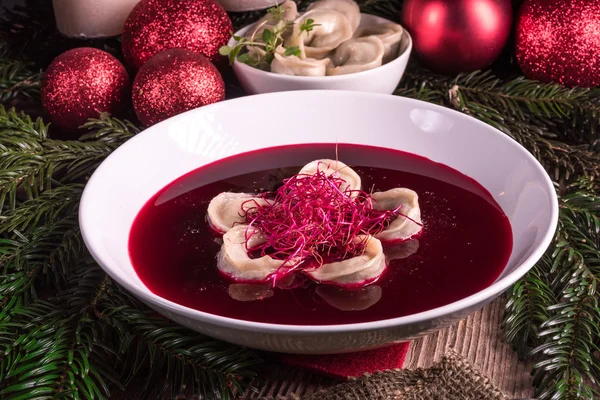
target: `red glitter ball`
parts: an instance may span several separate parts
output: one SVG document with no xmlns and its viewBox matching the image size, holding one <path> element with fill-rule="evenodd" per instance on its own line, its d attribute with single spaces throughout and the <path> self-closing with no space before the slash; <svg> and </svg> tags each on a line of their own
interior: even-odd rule
<svg viewBox="0 0 600 400">
<path fill-rule="evenodd" d="M 122 50 L 127 63 L 137 69 L 153 56 L 161 51 L 169 49 L 182 48 L 195 51 L 214 61 L 218 56 L 218 49 L 227 42 L 233 29 L 231 21 L 222 6 L 213 0 L 142 0 L 134 8 L 126 21 L 122 38 Z"/>
<path fill-rule="evenodd" d="M 45 73 L 41 89 L 42 104 L 51 122 L 56 126 L 66 132 L 74 132 L 90 118 L 97 118 L 101 112 L 117 114 L 125 108 L 129 101 L 130 87 L 130 80 L 126 70 L 118 60 L 107 52 L 92 48 L 77 48 L 68 51 L 56 57 L 47 69 Z"/>
<path fill-rule="evenodd" d="M 516 30 L 516 58 L 523 72 L 526 77 L 544 82 L 557 82 L 569 87 L 577 86 L 592 87 L 600 85 L 600 0 L 526 0 L 520 10 Z"/>
<path fill-rule="evenodd" d="M 223 100 L 225 96 L 225 84 L 220 74 L 214 65 L 203 55 L 184 49 L 170 49 L 162 52 L 151 58 L 139 71 L 135 79 L 133 87 L 133 103 L 136 114 L 144 125 L 149 126 L 168 118 L 186 111 Z"/>
</svg>

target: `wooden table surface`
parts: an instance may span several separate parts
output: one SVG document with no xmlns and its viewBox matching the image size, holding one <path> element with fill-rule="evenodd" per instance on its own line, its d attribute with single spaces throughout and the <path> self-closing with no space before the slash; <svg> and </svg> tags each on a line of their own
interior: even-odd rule
<svg viewBox="0 0 600 400">
<path fill-rule="evenodd" d="M 450 327 L 415 341 L 411 344 L 405 363 L 405 368 L 427 368 L 439 361 L 449 349 L 453 349 L 464 357 L 487 377 L 510 398 L 518 399 L 534 397 L 531 385 L 531 363 L 520 362 L 510 346 L 501 341 L 500 325 L 502 320 L 504 306 L 507 300 L 499 298 L 480 311 Z M 266 373 L 266 378 L 255 385 L 261 389 L 258 393 L 247 393 L 243 399 L 274 399 L 295 394 L 301 398 L 317 390 L 326 388 L 338 382 L 294 368 L 277 366 Z"/>
</svg>

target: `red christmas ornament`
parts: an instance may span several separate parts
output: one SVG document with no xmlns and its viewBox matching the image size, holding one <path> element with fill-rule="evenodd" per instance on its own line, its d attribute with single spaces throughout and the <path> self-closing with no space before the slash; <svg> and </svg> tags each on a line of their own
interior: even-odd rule
<svg viewBox="0 0 600 400">
<path fill-rule="evenodd" d="M 141 0 L 133 10 L 126 21 L 122 38 L 122 50 L 127 63 L 137 69 L 153 56 L 163 50 L 178 48 L 188 49 L 199 53 L 213 61 L 217 58 L 219 48 L 227 42 L 233 29 L 231 21 L 222 6 L 212 0 Z"/>
<path fill-rule="evenodd" d="M 452 74 L 472 71 L 484 68 L 493 62 L 499 55 L 507 41 L 510 32 L 512 19 L 512 9 L 510 0 L 408 0 L 404 3 L 403 12 L 403 21 L 412 36 L 417 53 L 431 68 L 443 73 Z"/>
<path fill-rule="evenodd" d="M 133 106 L 138 117 L 144 125 L 149 126 L 168 118 L 186 111 L 223 100 L 225 96 L 225 84 L 220 74 L 214 65 L 202 55 L 185 49 L 172 49 L 161 52 L 150 59 L 139 71 L 134 81 L 133 88 Z"/>
<path fill-rule="evenodd" d="M 130 80 L 126 70 L 118 60 L 107 52 L 92 48 L 78 48 L 67 51 L 55 58 L 46 70 L 41 89 L 42 104 L 51 122 L 66 132 L 74 132 L 90 118 L 96 118 L 102 112 L 117 114 L 124 109 L 128 102 L 130 91 Z"/>
<path fill-rule="evenodd" d="M 547 82 L 558 82 L 566 86 L 594 87 L 600 85 L 600 0 L 526 0 L 520 10 L 516 30 L 516 58 L 525 76 L 529 78 Z"/>
</svg>

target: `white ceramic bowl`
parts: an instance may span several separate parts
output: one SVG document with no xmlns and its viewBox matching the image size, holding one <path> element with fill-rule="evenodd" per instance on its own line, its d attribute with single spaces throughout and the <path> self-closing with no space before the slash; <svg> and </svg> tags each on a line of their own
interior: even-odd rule
<svg viewBox="0 0 600 400">
<path fill-rule="evenodd" d="M 392 94 L 397 87 L 405 71 L 412 49 L 412 40 L 408 32 L 404 30 L 400 45 L 398 57 L 384 65 L 374 69 L 352 74 L 333 76 L 315 77 L 291 76 L 267 72 L 236 61 L 233 64 L 233 69 L 242 87 L 247 94 L 257 94 L 273 92 L 299 90 L 343 90 Z M 388 23 L 393 21 L 367 14 L 361 14 L 361 21 L 360 26 L 370 26 L 382 23 Z M 242 38 L 251 26 L 247 26 L 234 34 Z M 229 40 L 228 46 L 233 46 L 237 43 L 233 38 Z"/>
<path fill-rule="evenodd" d="M 245 12 L 247 11 L 265 9 L 274 6 L 278 3 L 278 0 L 218 0 L 218 4 L 219 2 L 227 12 Z"/>
<path fill-rule="evenodd" d="M 551 180 L 531 154 L 509 137 L 481 122 L 465 115 L 436 105 L 396 96 L 340 91 L 300 91 L 251 96 L 214 104 L 182 114 L 151 127 L 121 146 L 100 165 L 87 184 L 81 201 L 80 222 L 84 240 L 94 258 L 114 280 L 158 312 L 187 327 L 213 337 L 252 348 L 291 353 L 338 353 L 379 347 L 414 338 L 452 323 L 479 309 L 499 295 L 525 274 L 542 255 L 550 242 L 556 227 L 558 211 L 557 199 Z M 495 283 L 475 294 L 450 304 L 413 315 L 373 322 L 325 326 L 302 326 L 249 322 L 205 313 L 171 302 L 152 293 L 137 276 L 130 261 L 127 247 L 128 237 L 133 220 L 146 201 L 170 182 L 199 167 L 228 156 L 266 147 L 304 143 L 332 143 L 336 142 L 367 145 L 398 149 L 420 155 L 449 166 L 477 180 L 490 192 L 509 218 L 513 230 L 514 246 L 508 264 Z M 248 172 L 294 165 L 299 162 L 283 156 L 268 158 Z M 231 169 L 222 173 L 228 176 L 206 176 L 207 183 L 242 173 Z M 259 122 L 261 110 L 268 110 L 269 129 Z M 374 158 L 370 166 L 385 167 Z"/>
</svg>

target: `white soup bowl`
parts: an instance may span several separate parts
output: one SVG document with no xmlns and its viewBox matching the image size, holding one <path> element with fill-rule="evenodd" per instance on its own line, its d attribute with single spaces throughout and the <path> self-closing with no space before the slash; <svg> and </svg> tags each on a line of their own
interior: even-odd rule
<svg viewBox="0 0 600 400">
<path fill-rule="evenodd" d="M 86 245 L 101 267 L 120 285 L 161 314 L 191 329 L 222 340 L 248 347 L 278 352 L 316 354 L 348 352 L 380 347 L 415 338 L 458 321 L 493 300 L 523 276 L 541 256 L 551 241 L 557 222 L 558 211 L 557 198 L 551 181 L 545 171 L 530 153 L 513 140 L 492 127 L 465 115 L 436 105 L 396 96 L 340 91 L 300 91 L 251 96 L 217 103 L 184 113 L 153 126 L 122 145 L 101 164 L 87 184 L 80 204 L 80 225 Z M 392 319 L 353 324 L 318 326 L 284 325 L 237 320 L 192 309 L 164 299 L 150 291 L 136 274 L 128 253 L 128 237 L 134 219 L 147 200 L 167 185 L 186 173 L 229 156 L 268 147 L 297 144 L 337 142 L 397 149 L 416 154 L 451 167 L 479 182 L 489 191 L 508 217 L 512 227 L 514 243 L 510 258 L 503 272 L 491 286 L 458 301 L 427 311 Z M 202 178 L 208 183 L 236 175 L 279 167 L 293 166 L 297 161 L 284 154 L 267 158 L 244 171 L 222 168 L 222 176 L 207 176 Z M 380 160 L 371 159 L 368 166 L 385 167 Z"/>
</svg>

